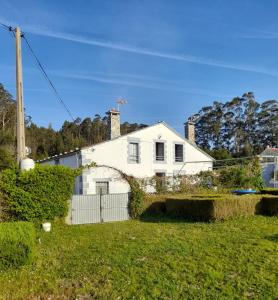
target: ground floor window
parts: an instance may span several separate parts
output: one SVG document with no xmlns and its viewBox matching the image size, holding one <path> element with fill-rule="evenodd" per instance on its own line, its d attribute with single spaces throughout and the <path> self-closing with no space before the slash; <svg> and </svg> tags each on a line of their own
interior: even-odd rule
<svg viewBox="0 0 278 300">
<path fill-rule="evenodd" d="M 101 195 L 105 194 L 109 194 L 109 182 L 105 181 L 97 181 L 96 184 L 96 194 L 101 194 Z"/>
<path fill-rule="evenodd" d="M 155 172 L 156 180 L 156 191 L 159 192 L 160 192 L 165 189 L 166 185 L 166 174 L 163 172 L 157 172 L 156 174 Z"/>
</svg>

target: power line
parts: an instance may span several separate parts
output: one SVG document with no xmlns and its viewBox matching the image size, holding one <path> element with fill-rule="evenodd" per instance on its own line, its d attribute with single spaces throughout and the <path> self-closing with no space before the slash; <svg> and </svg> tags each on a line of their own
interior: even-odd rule
<svg viewBox="0 0 278 300">
<path fill-rule="evenodd" d="M 62 105 L 65 109 L 72 120 L 73 121 L 75 121 L 75 119 L 69 108 L 67 106 L 61 97 L 53 83 L 46 72 L 43 66 L 39 60 L 37 56 L 32 48 L 25 35 L 23 33 L 22 37 L 25 41 L 38 67 L 42 73 L 48 83 L 52 89 L 54 93 Z"/>
<path fill-rule="evenodd" d="M 55 95 L 66 111 L 74 123 L 75 119 L 70 110 L 63 100 L 53 83 L 46 72 L 45 69 L 38 58 L 30 44 L 26 37 L 24 33 L 22 33 L 22 37 L 25 41 L 28 47 L 28 48 L 32 55 L 38 67 L 42 73 L 44 77 L 53 91 Z M 11 32 L 15 36 L 14 29 L 12 26 L 9 26 L 1 22 L 0 21 L 0 25 L 4 28 Z"/>
<path fill-rule="evenodd" d="M 10 31 L 12 30 L 12 27 L 0 22 L 0 25 L 6 29 Z"/>
</svg>

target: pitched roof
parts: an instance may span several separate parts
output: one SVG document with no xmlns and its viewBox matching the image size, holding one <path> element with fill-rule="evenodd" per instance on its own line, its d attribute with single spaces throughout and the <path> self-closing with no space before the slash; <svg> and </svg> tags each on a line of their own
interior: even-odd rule
<svg viewBox="0 0 278 300">
<path fill-rule="evenodd" d="M 271 157 L 278 157 L 278 148 L 273 148 L 269 147 L 265 149 L 260 155 L 261 156 L 266 157 L 264 156 Z"/>
<path fill-rule="evenodd" d="M 173 128 L 165 122 L 163 121 L 161 121 L 159 122 L 146 127 L 142 128 L 120 136 L 115 138 L 111 140 L 107 140 L 93 145 L 87 146 L 82 147 L 81 149 L 77 149 L 68 153 L 57 155 L 40 160 L 39 162 L 56 159 L 60 157 L 68 156 L 81 150 L 91 148 L 89 147 L 93 147 L 106 143 L 113 142 L 113 141 L 126 136 L 129 136 L 140 131 L 146 130 L 147 129 L 151 127 L 158 126 L 156 125 L 162 124 L 181 138 L 208 157 L 210 159 L 214 161 L 215 159 L 212 157 L 210 155 L 200 148 L 194 143 L 190 141 L 184 137 Z"/>
</svg>

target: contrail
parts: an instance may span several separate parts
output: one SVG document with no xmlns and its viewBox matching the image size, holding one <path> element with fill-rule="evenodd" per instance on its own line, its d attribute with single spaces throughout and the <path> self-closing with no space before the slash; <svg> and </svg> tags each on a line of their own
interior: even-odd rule
<svg viewBox="0 0 278 300">
<path fill-rule="evenodd" d="M 225 62 L 191 55 L 183 54 L 179 54 L 169 53 L 143 48 L 136 47 L 124 44 L 112 42 L 113 41 L 101 41 L 83 36 L 60 32 L 42 29 L 39 30 L 32 27 L 27 28 L 27 32 L 37 35 L 45 36 L 69 41 L 77 43 L 85 44 L 94 46 L 132 53 L 137 54 L 163 58 L 191 63 L 223 68 L 256 73 L 272 76 L 278 76 L 278 71 L 272 70 L 247 65 L 235 64 Z"/>
</svg>

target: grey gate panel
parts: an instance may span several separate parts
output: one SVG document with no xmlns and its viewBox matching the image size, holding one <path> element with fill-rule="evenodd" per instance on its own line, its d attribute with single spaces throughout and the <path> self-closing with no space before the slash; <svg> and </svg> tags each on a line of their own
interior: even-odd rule
<svg viewBox="0 0 278 300">
<path fill-rule="evenodd" d="M 128 192 L 123 194 L 117 194 L 95 195 L 73 195 L 71 202 L 71 224 L 82 224 L 97 223 L 113 221 L 129 220 L 128 207 L 129 196 Z"/>
<path fill-rule="evenodd" d="M 128 193 L 123 193 L 125 194 L 110 194 L 102 195 L 101 198 L 101 209 L 102 221 L 105 222 L 114 221 L 127 220 L 129 219 L 128 210 L 128 205 L 129 197 Z"/>
<path fill-rule="evenodd" d="M 72 197 L 71 214 L 71 223 L 74 224 L 78 224 L 97 223 L 101 222 L 100 209 L 100 195 L 75 195 Z"/>
</svg>

